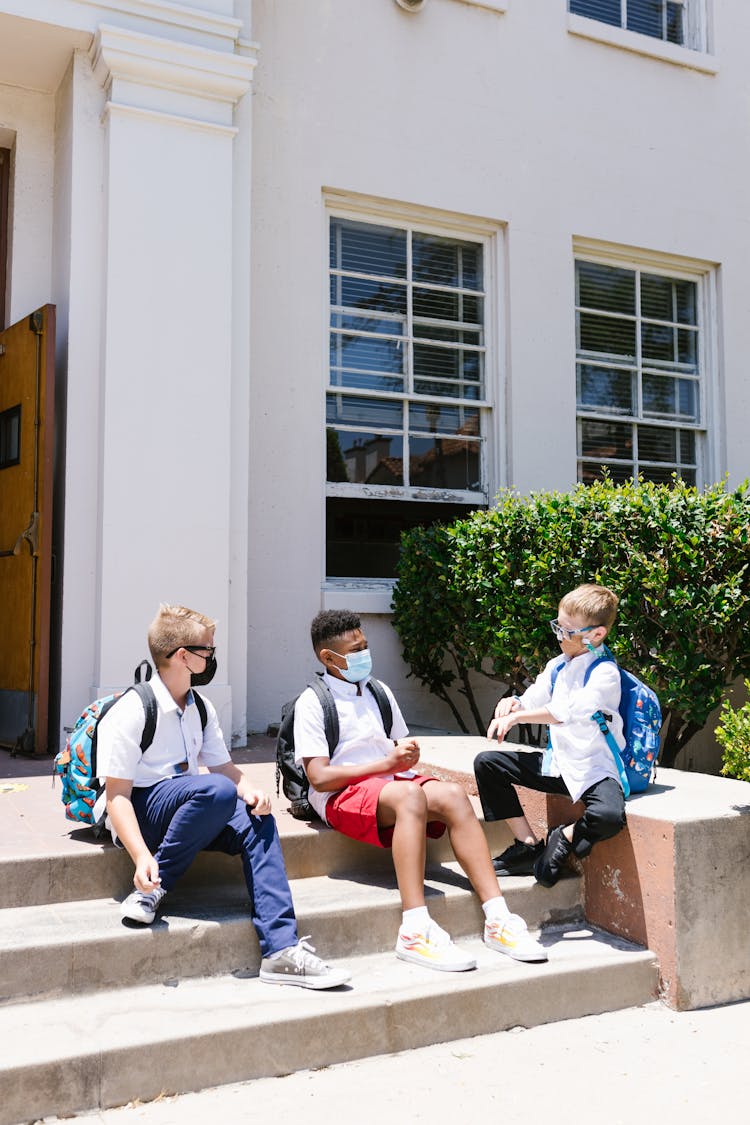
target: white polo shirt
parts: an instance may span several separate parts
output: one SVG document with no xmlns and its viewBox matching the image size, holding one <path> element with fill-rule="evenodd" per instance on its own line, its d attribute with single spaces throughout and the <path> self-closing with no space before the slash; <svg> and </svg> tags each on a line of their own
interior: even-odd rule
<svg viewBox="0 0 750 1125">
<path fill-rule="evenodd" d="M 599 709 L 611 716 L 609 727 L 619 747 L 624 748 L 623 722 L 619 712 L 621 689 L 619 670 L 613 661 L 599 659 L 595 653 L 587 652 L 571 659 L 559 655 L 549 661 L 534 683 L 519 697 L 522 709 L 531 710 L 546 707 L 559 722 L 550 726 L 552 752 L 552 774 L 562 777 L 573 799 L 577 800 L 590 786 L 610 776 L 621 784 L 618 770 L 611 751 L 596 722 L 590 718 Z M 565 663 L 558 674 L 552 691 L 551 671 L 564 659 Z M 583 682 L 587 668 L 597 662 L 585 686 Z"/>
<path fill-rule="evenodd" d="M 207 714 L 206 729 L 202 732 L 200 716 L 191 690 L 184 711 L 180 709 L 159 675 L 155 674 L 150 681 L 157 703 L 157 722 L 153 743 L 142 754 L 140 747 L 145 721 L 144 705 L 136 692 L 127 692 L 99 722 L 97 737 L 97 772 L 102 779 L 108 776 L 132 781 L 135 788 L 149 787 L 164 779 L 180 773 L 198 774 L 200 765 L 209 766 L 220 765 L 232 760 L 225 745 L 215 709 L 209 700 L 204 697 Z"/>
<path fill-rule="evenodd" d="M 325 757 L 339 765 L 360 765 L 386 757 L 393 750 L 393 741 L 408 736 L 408 729 L 392 692 L 386 685 L 382 685 L 391 704 L 393 721 L 390 737 L 385 734 L 383 723 L 376 699 L 363 681 L 359 695 L 357 685 L 324 673 L 323 681 L 330 689 L 336 706 L 340 728 L 338 744 L 331 757 L 326 737 L 322 706 L 315 692 L 309 687 L 302 693 L 295 704 L 294 738 L 296 762 L 301 763 L 304 758 Z M 320 793 L 310 785 L 308 798 L 312 806 L 324 822 L 327 802 L 335 793 Z M 387 780 L 393 780 L 394 774 L 377 775 Z M 398 776 L 413 776 L 413 771 L 406 771 Z"/>
</svg>

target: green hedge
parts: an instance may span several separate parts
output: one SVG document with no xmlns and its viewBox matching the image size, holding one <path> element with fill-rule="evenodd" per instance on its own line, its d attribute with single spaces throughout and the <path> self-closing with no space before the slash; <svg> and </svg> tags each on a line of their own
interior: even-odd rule
<svg viewBox="0 0 750 1125">
<path fill-rule="evenodd" d="M 598 582 L 613 588 L 620 598 L 618 620 L 608 641 L 617 658 L 656 690 L 669 723 L 661 762 L 668 766 L 721 700 L 725 689 L 738 675 L 750 674 L 750 496 L 747 483 L 732 491 L 720 483 L 701 491 L 677 481 L 670 486 L 641 482 L 618 485 L 606 480 L 565 493 L 540 493 L 525 497 L 504 490 L 491 510 L 475 512 L 451 525 L 416 529 L 404 534 L 394 601 L 394 622 L 410 672 L 449 705 L 461 730 L 469 730 L 467 710 L 478 732 L 484 732 L 489 717 L 479 713 L 469 674 L 476 671 L 505 685 L 508 695 L 520 691 L 557 649 L 548 626 L 562 594 L 583 582 Z"/>
</svg>

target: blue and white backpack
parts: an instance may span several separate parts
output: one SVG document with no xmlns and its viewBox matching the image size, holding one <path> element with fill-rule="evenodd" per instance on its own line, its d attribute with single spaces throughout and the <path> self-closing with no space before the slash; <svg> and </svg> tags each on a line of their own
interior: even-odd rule
<svg viewBox="0 0 750 1125">
<path fill-rule="evenodd" d="M 53 781 L 57 775 L 62 781 L 61 799 L 64 806 L 66 818 L 92 828 L 97 837 L 105 831 L 105 815 L 104 784 L 98 776 L 97 763 L 97 742 L 98 724 L 114 705 L 129 691 L 135 691 L 141 699 L 144 710 L 144 728 L 140 743 L 141 753 L 145 752 L 152 744 L 156 729 L 158 708 L 153 689 L 149 682 L 152 672 L 150 663 L 144 660 L 135 671 L 135 683 L 124 691 L 100 698 L 87 706 L 70 731 L 64 748 L 56 755 L 53 765 Z M 196 690 L 192 690 L 203 730 L 208 722 L 205 703 Z M 144 666 L 146 675 L 141 679 Z"/>
<path fill-rule="evenodd" d="M 621 696 L 619 710 L 623 723 L 623 732 L 626 742 L 624 749 L 620 750 L 608 724 L 611 717 L 600 710 L 590 716 L 599 726 L 614 757 L 625 796 L 644 791 L 654 778 L 660 744 L 660 731 L 662 723 L 661 708 L 656 694 L 633 674 L 618 665 L 621 684 Z M 610 650 L 602 644 L 599 659 L 592 662 L 586 670 L 583 683 L 585 687 L 592 672 L 598 665 L 599 661 L 616 661 Z M 567 661 L 563 660 L 552 669 L 551 678 L 553 691 L 558 674 Z"/>
</svg>

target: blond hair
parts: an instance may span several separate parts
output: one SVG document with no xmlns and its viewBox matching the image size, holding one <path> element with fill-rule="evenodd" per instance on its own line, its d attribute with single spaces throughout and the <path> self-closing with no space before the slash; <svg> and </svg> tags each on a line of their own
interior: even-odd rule
<svg viewBox="0 0 750 1125">
<path fill-rule="evenodd" d="M 559 611 L 580 619 L 587 625 L 601 625 L 610 630 L 615 621 L 619 599 L 611 589 L 597 584 L 584 584 L 564 595 L 559 604 Z"/>
<path fill-rule="evenodd" d="M 215 628 L 217 622 L 202 614 L 183 606 L 175 606 L 162 603 L 156 616 L 149 627 L 148 634 L 148 646 L 156 668 L 162 667 L 169 655 L 179 648 L 201 643 L 203 630 Z"/>
</svg>

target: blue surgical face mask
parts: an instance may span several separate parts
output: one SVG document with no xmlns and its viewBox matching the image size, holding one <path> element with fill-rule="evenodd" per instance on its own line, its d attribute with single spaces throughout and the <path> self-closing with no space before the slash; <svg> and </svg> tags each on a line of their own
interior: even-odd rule
<svg viewBox="0 0 750 1125">
<path fill-rule="evenodd" d="M 345 658 L 347 661 L 347 667 L 339 670 L 341 674 L 348 682 L 356 684 L 368 678 L 372 669 L 372 660 L 369 648 L 358 652 L 351 653 Z"/>
</svg>

